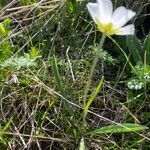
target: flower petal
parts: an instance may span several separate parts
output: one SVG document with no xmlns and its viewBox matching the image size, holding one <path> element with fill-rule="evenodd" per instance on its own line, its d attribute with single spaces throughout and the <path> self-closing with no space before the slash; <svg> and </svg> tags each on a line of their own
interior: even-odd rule
<svg viewBox="0 0 150 150">
<path fill-rule="evenodd" d="M 99 11 L 98 4 L 96 3 L 88 3 L 87 6 L 89 12 L 92 18 L 95 22 L 96 23 L 98 19 L 99 15 Z"/>
<path fill-rule="evenodd" d="M 115 34 L 118 35 L 134 35 L 135 28 L 133 24 L 129 24 L 131 25 L 128 25 L 122 28 L 119 29 L 121 30 L 117 33 Z"/>
<path fill-rule="evenodd" d="M 136 14 L 137 13 L 131 10 L 127 9 L 128 19 L 128 21 L 132 19 Z"/>
<path fill-rule="evenodd" d="M 125 8 L 126 7 L 120 6 L 122 7 L 118 7 L 114 12 L 112 16 L 112 20 L 110 21 L 114 24 L 113 25 L 119 28 L 123 26 L 137 14 L 133 11 Z"/>
<path fill-rule="evenodd" d="M 112 15 L 113 9 L 113 5 L 111 1 L 112 0 L 97 0 L 97 2 L 99 9 L 100 14 L 99 19 L 101 23 L 106 24 L 110 22 Z"/>
<path fill-rule="evenodd" d="M 119 27 L 121 27 L 127 23 L 128 17 L 127 9 L 125 7 L 121 6 L 122 7 L 118 7 L 113 13 L 111 22 L 112 22 L 114 26 Z"/>
</svg>

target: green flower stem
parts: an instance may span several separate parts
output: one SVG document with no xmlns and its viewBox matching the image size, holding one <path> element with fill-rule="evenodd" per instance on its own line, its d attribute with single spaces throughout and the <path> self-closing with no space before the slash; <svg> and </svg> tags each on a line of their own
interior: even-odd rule
<svg viewBox="0 0 150 150">
<path fill-rule="evenodd" d="M 93 63 L 91 67 L 90 74 L 88 78 L 84 93 L 83 98 L 83 108 L 87 107 L 86 106 L 87 95 L 92 81 L 92 77 L 97 63 L 99 59 L 98 52 L 97 50 L 96 53 Z M 103 33 L 102 38 L 101 37 L 99 48 L 101 49 L 103 46 L 106 36 L 107 35 Z"/>
<path fill-rule="evenodd" d="M 136 69 L 132 64 L 129 59 L 129 58 L 125 52 L 121 47 L 111 36 L 106 36 L 112 40 L 112 41 L 121 51 L 129 64 L 133 72 L 136 74 L 140 81 L 144 81 L 143 80 L 140 76 Z"/>
</svg>

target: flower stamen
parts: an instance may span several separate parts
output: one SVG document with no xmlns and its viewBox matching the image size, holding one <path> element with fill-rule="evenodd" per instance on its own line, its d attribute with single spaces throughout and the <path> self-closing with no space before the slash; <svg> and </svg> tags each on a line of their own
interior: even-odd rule
<svg viewBox="0 0 150 150">
<path fill-rule="evenodd" d="M 119 28 L 115 28 L 112 23 L 105 24 L 99 23 L 97 23 L 99 31 L 108 35 L 112 35 L 116 34 L 120 32 L 120 29 Z"/>
</svg>

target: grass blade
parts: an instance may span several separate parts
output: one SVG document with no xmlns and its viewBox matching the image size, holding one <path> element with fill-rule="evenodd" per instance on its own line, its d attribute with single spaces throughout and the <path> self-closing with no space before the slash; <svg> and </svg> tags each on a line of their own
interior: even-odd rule
<svg viewBox="0 0 150 150">
<path fill-rule="evenodd" d="M 111 125 L 100 128 L 93 131 L 87 134 L 93 134 L 91 135 L 100 134 L 104 134 L 115 133 L 130 132 L 135 132 L 147 129 L 149 128 L 138 124 L 126 123 L 125 124 L 117 125 Z"/>
<path fill-rule="evenodd" d="M 59 72 L 58 65 L 57 64 L 57 60 L 55 56 L 56 55 L 53 55 L 52 62 L 52 68 L 54 75 L 56 83 L 58 89 L 61 93 L 64 97 L 64 90 L 63 86 Z"/>
<path fill-rule="evenodd" d="M 2 129 L 1 123 L 0 126 L 0 143 L 4 143 L 2 144 L 7 145 L 7 140 L 3 134 L 3 132 L 4 132 L 10 127 L 12 119 L 13 119 L 13 116 L 12 116 L 4 127 Z"/>
<path fill-rule="evenodd" d="M 84 117 L 86 116 L 89 108 L 91 104 L 97 95 L 98 93 L 99 92 L 104 80 L 104 76 L 103 75 L 97 87 L 93 93 L 91 97 L 88 101 L 85 108 L 84 109 L 83 113 Z"/>
<path fill-rule="evenodd" d="M 82 138 L 80 142 L 79 149 L 80 150 L 86 150 L 84 140 L 84 138 Z"/>
<path fill-rule="evenodd" d="M 143 49 L 146 53 L 146 57 L 144 59 L 146 60 L 144 60 L 146 63 L 146 65 L 150 65 L 150 34 L 148 35 L 147 35 L 143 45 Z"/>
</svg>

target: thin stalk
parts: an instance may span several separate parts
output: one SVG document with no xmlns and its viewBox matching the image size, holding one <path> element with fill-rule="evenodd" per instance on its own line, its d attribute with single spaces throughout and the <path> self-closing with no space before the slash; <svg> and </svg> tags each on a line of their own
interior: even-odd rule
<svg viewBox="0 0 150 150">
<path fill-rule="evenodd" d="M 129 59 L 129 58 L 125 52 L 117 42 L 110 36 L 108 36 L 112 41 L 121 51 L 129 64 L 132 70 L 137 76 L 140 80 L 140 81 L 144 81 L 143 80 L 140 76 L 136 69 L 132 64 Z"/>
<path fill-rule="evenodd" d="M 86 101 L 88 92 L 92 81 L 92 77 L 97 63 L 99 59 L 98 51 L 96 51 L 95 57 L 92 65 L 91 68 L 90 72 L 86 85 L 83 97 L 83 108 L 87 107 L 86 106 Z M 103 46 L 106 36 L 107 35 L 103 34 L 101 39 L 100 42 L 99 48 L 101 49 Z"/>
</svg>

